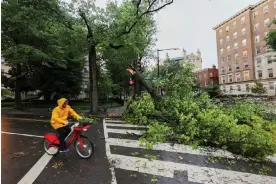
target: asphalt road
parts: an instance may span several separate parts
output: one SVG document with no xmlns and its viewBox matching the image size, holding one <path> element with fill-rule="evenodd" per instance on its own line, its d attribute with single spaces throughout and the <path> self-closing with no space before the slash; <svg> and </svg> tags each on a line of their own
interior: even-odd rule
<svg viewBox="0 0 276 184">
<path fill-rule="evenodd" d="M 2 174 L 1 183 L 14 184 L 19 182 L 24 176 L 45 153 L 43 147 L 43 138 L 33 136 L 42 136 L 45 134 L 53 131 L 49 123 L 49 120 L 42 117 L 37 117 L 34 119 L 29 119 L 25 115 L 22 120 L 18 116 L 7 118 L 1 118 L 1 142 L 2 146 L 1 151 L 2 162 L 1 169 Z M 94 155 L 89 159 L 81 159 L 77 154 L 73 146 L 70 148 L 70 152 L 66 153 L 61 153 L 53 157 L 35 180 L 33 182 L 38 184 L 65 183 L 70 183 L 74 184 L 78 183 L 83 184 L 87 183 L 100 184 L 104 184 L 111 183 L 111 176 L 108 161 L 106 157 L 102 123 L 95 123 L 87 132 L 83 133 L 94 143 L 95 149 Z M 31 136 L 23 135 L 17 135 L 20 134 L 27 134 Z M 7 133 L 18 133 L 16 134 L 9 134 Z"/>
<path fill-rule="evenodd" d="M 93 125 L 88 131 L 84 133 L 95 145 L 95 154 L 89 159 L 81 159 L 72 146 L 69 153 L 61 153 L 54 157 L 50 157 L 43 151 L 42 136 L 45 134 L 53 131 L 49 123 L 49 117 L 37 115 L 15 115 L 17 116 L 2 117 L 1 122 L 2 163 L 1 168 L 2 175 L 1 182 L 9 184 L 17 183 L 24 180 L 28 183 L 48 184 L 55 183 L 69 183 L 121 184 L 149 184 L 153 183 L 164 184 L 188 184 L 211 183 L 256 184 L 260 183 L 267 184 L 276 184 L 276 163 L 270 162 L 266 162 L 258 163 L 235 158 L 229 153 L 212 150 L 207 151 L 203 149 L 193 150 L 189 146 L 181 145 L 160 144 L 156 146 L 151 151 L 140 146 L 138 141 L 141 134 L 147 127 L 128 125 L 116 120 L 108 120 L 100 121 Z M 27 175 L 34 169 L 38 174 Z"/>
</svg>

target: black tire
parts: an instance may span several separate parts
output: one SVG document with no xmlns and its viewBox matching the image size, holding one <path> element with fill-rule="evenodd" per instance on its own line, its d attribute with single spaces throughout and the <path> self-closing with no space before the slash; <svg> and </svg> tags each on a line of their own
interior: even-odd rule
<svg viewBox="0 0 276 184">
<path fill-rule="evenodd" d="M 83 149 L 82 151 L 79 144 L 79 140 L 76 140 L 75 143 L 75 147 L 76 151 L 81 158 L 87 159 L 91 157 L 93 155 L 94 151 L 94 146 L 92 142 L 91 141 L 90 142 L 88 138 L 82 135 L 81 135 L 80 139 L 83 140 L 85 140 L 86 147 L 87 145 L 89 150 L 90 149 L 90 151 L 88 150 L 85 149 L 87 148 L 84 148 L 86 153 L 87 153 L 86 155 L 82 154 L 82 153 Z"/>
<path fill-rule="evenodd" d="M 52 155 L 57 155 L 55 154 L 59 153 L 59 148 L 51 147 L 48 145 L 50 144 L 49 140 L 45 139 L 44 138 L 43 145 L 44 149 L 47 154 Z"/>
</svg>

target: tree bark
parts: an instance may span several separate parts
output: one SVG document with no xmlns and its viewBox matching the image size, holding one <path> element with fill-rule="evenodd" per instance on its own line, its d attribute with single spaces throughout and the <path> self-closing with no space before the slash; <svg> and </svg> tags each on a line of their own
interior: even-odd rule
<svg viewBox="0 0 276 184">
<path fill-rule="evenodd" d="M 21 64 L 17 64 L 16 67 L 16 74 L 17 78 L 16 76 L 15 89 L 15 108 L 18 109 L 22 109 L 21 91 L 21 76 L 20 78 L 22 71 Z"/>
<path fill-rule="evenodd" d="M 96 113 L 98 109 L 98 101 L 97 84 L 97 74 L 96 57 L 96 50 L 95 46 L 90 46 L 89 51 L 89 73 L 90 89 L 89 93 L 90 105 L 90 113 Z"/>
</svg>

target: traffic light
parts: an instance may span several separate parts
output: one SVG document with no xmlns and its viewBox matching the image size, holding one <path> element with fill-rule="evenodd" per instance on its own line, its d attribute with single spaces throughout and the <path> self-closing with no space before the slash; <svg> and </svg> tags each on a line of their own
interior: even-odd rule
<svg viewBox="0 0 276 184">
<path fill-rule="evenodd" d="M 129 85 L 134 85 L 134 80 L 132 76 L 129 81 Z"/>
<path fill-rule="evenodd" d="M 140 73 L 142 70 L 142 65 L 141 67 L 142 64 L 140 58 L 137 63 L 137 68 Z"/>
</svg>

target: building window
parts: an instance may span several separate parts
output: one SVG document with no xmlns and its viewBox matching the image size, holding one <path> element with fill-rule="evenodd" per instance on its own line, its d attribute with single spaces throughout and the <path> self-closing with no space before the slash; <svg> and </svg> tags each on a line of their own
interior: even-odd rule
<svg viewBox="0 0 276 184">
<path fill-rule="evenodd" d="M 267 63 L 270 64 L 274 62 L 274 60 L 272 56 L 268 56 L 267 59 Z"/>
<path fill-rule="evenodd" d="M 242 41 L 242 45 L 245 46 L 246 46 L 247 42 L 247 40 L 245 39 L 243 40 Z"/>
<path fill-rule="evenodd" d="M 220 50 L 221 56 L 223 53 L 223 49 Z"/>
<path fill-rule="evenodd" d="M 262 78 L 262 70 L 258 70 L 257 73 L 258 71 L 258 77 L 261 78 Z"/>
<path fill-rule="evenodd" d="M 222 74 L 223 73 L 225 72 L 224 67 L 221 68 L 221 69 Z"/>
<path fill-rule="evenodd" d="M 226 28 L 226 32 L 229 32 L 229 28 L 230 29 L 228 25 Z"/>
<path fill-rule="evenodd" d="M 236 70 L 239 70 L 240 68 L 238 63 L 236 63 Z"/>
<path fill-rule="evenodd" d="M 268 13 L 269 9 L 268 10 L 268 6 L 265 6 L 263 9 L 263 13 L 266 14 L 264 13 Z"/>
<path fill-rule="evenodd" d="M 259 23 L 258 23 L 254 25 L 254 29 L 255 31 L 259 31 L 260 27 L 259 28 Z"/>
<path fill-rule="evenodd" d="M 220 45 L 224 44 L 223 43 L 223 39 L 220 39 Z"/>
<path fill-rule="evenodd" d="M 232 74 L 229 74 L 228 77 L 228 82 L 232 82 L 233 81 Z"/>
<path fill-rule="evenodd" d="M 244 71 L 244 80 L 249 80 L 250 79 L 249 76 L 249 71 Z"/>
<path fill-rule="evenodd" d="M 227 87 L 223 86 L 223 92 L 226 93 L 226 88 Z"/>
<path fill-rule="evenodd" d="M 246 91 L 249 92 L 250 90 L 250 88 L 249 84 L 246 84 Z"/>
<path fill-rule="evenodd" d="M 239 54 L 237 53 L 235 53 L 235 60 L 238 61 L 239 59 Z"/>
<path fill-rule="evenodd" d="M 236 82 L 240 82 L 241 81 L 240 78 L 240 73 L 236 73 Z"/>
<path fill-rule="evenodd" d="M 222 76 L 222 83 L 225 83 L 226 81 L 226 77 L 224 76 Z"/>
<path fill-rule="evenodd" d="M 213 73 L 210 73 L 210 77 L 213 77 Z"/>
<path fill-rule="evenodd" d="M 243 53 L 243 58 L 247 58 L 247 50 L 244 50 Z"/>
<path fill-rule="evenodd" d="M 227 59 L 229 63 L 231 60 L 231 56 L 229 55 L 227 55 Z"/>
<path fill-rule="evenodd" d="M 228 66 L 228 71 L 231 72 L 232 70 L 231 69 L 231 65 Z"/>
<path fill-rule="evenodd" d="M 242 86 L 238 85 L 237 86 L 238 91 L 241 91 L 241 87 Z"/>
<path fill-rule="evenodd" d="M 269 45 L 267 45 L 266 48 L 266 52 L 270 52 L 273 51 L 272 47 Z"/>
<path fill-rule="evenodd" d="M 230 36 L 227 36 L 226 39 L 227 42 L 231 41 L 230 40 Z"/>
<path fill-rule="evenodd" d="M 222 30 L 219 30 L 219 34 L 221 37 L 222 34 Z"/>
<path fill-rule="evenodd" d="M 269 82 L 269 88 L 270 90 L 274 90 L 274 82 Z"/>
<path fill-rule="evenodd" d="M 230 46 L 227 46 L 227 51 L 230 52 L 231 48 Z"/>
<path fill-rule="evenodd" d="M 238 49 L 238 43 L 234 43 L 234 49 Z"/>
<path fill-rule="evenodd" d="M 242 35 L 245 35 L 246 33 L 246 28 L 243 28 L 242 31 Z"/>
<path fill-rule="evenodd" d="M 204 74 L 204 78 L 206 79 L 207 78 L 207 74 Z"/>
<path fill-rule="evenodd" d="M 222 64 L 223 62 L 224 64 L 224 58 L 222 56 L 220 60 Z"/>
<path fill-rule="evenodd" d="M 255 50 L 256 48 L 256 55 L 257 55 L 261 54 L 260 46 L 256 46 Z"/>
<path fill-rule="evenodd" d="M 245 22 L 245 17 L 242 17 L 241 20 L 241 24 L 244 24 Z"/>
<path fill-rule="evenodd" d="M 88 73 L 88 69 L 86 68 L 84 68 L 84 72 L 87 73 Z"/>
<path fill-rule="evenodd" d="M 237 21 L 233 22 L 233 27 L 236 28 L 236 22 Z"/>
<path fill-rule="evenodd" d="M 253 12 L 253 19 L 255 19 L 258 15 L 258 11 L 254 11 L 256 12 Z"/>
<path fill-rule="evenodd" d="M 269 78 L 273 77 L 273 69 L 271 68 L 269 69 L 268 70 L 268 76 Z"/>
<path fill-rule="evenodd" d="M 261 64 L 262 62 L 261 58 L 258 58 L 257 60 L 257 64 Z"/>
<path fill-rule="evenodd" d="M 256 36 L 255 37 L 255 43 L 259 43 L 260 41 L 260 36 L 258 35 Z"/>
<path fill-rule="evenodd" d="M 276 8 L 276 1 L 274 1 L 274 8 Z"/>
<path fill-rule="evenodd" d="M 248 62 L 246 60 L 244 63 L 244 68 L 248 69 L 246 68 L 250 67 L 248 66 Z"/>
<path fill-rule="evenodd" d="M 265 26 L 269 26 L 270 22 L 270 19 L 268 18 L 264 20 L 264 24 Z"/>
<path fill-rule="evenodd" d="M 231 85 L 230 87 L 230 92 L 234 91 L 233 90 L 233 87 Z"/>
<path fill-rule="evenodd" d="M 237 39 L 238 37 L 238 33 L 236 31 L 233 35 L 234 39 Z"/>
</svg>

